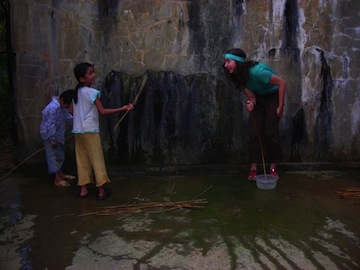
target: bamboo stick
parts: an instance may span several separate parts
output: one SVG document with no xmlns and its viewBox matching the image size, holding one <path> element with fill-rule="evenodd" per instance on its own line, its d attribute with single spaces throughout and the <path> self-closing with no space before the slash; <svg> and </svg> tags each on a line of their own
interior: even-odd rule
<svg viewBox="0 0 360 270">
<path fill-rule="evenodd" d="M 146 72 L 142 81 L 138 92 L 132 104 L 135 106 L 139 97 L 141 94 L 147 81 L 148 77 L 147 73 Z M 125 117 L 128 114 L 129 110 L 127 110 L 115 125 L 113 131 L 114 132 L 115 132 L 117 128 Z"/>
<path fill-rule="evenodd" d="M 41 152 L 46 148 L 44 147 L 41 148 L 31 154 L 18 164 L 8 172 L 0 178 L 0 180 L 4 180 L 7 177 L 19 167 L 25 163 L 27 161 L 36 155 Z M 72 135 L 71 135 L 66 138 L 65 137 L 65 142 L 66 141 L 74 136 Z"/>
<path fill-rule="evenodd" d="M 338 195 L 339 197 L 343 199 L 360 198 L 360 188 L 353 187 L 349 187 L 351 188 L 348 188 L 343 191 L 335 191 Z M 355 204 L 357 204 L 356 202 Z"/>
<path fill-rule="evenodd" d="M 264 152 L 261 138 L 258 130 L 252 113 L 250 113 L 252 120 L 254 126 L 257 133 L 258 138 L 260 146 L 261 152 L 262 161 L 264 177 L 265 177 L 265 182 L 266 180 L 266 176 L 267 178 L 266 171 L 264 155 Z"/>
<path fill-rule="evenodd" d="M 190 200 L 176 201 L 166 201 L 144 202 L 138 203 L 139 200 L 143 201 L 143 199 L 139 197 L 141 193 L 140 190 L 134 203 L 130 204 L 130 203 L 115 205 L 96 207 L 88 212 L 77 214 L 72 214 L 58 215 L 53 217 L 60 217 L 71 216 L 82 217 L 91 215 L 102 216 L 107 216 L 123 214 L 121 215 L 128 215 L 119 219 L 126 218 L 135 214 L 151 214 L 162 213 L 180 209 L 203 209 L 204 205 L 209 202 L 205 199 L 198 199 L 199 196 L 207 192 L 212 186 L 211 185 L 201 193 L 194 198 Z M 174 194 L 175 184 L 174 182 L 171 192 L 170 197 Z M 153 192 L 147 193 L 149 194 Z"/>
</svg>

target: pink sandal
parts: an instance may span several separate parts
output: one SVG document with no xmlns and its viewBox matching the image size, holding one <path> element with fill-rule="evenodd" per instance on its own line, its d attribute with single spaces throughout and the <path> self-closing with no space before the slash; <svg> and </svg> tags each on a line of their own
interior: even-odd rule
<svg viewBox="0 0 360 270">
<path fill-rule="evenodd" d="M 274 168 L 270 170 L 270 174 L 275 177 L 277 177 L 277 179 L 279 179 L 279 175 L 277 170 L 275 169 L 277 168 Z"/>
<path fill-rule="evenodd" d="M 248 176 L 248 180 L 251 181 L 255 181 L 256 175 L 257 177 L 257 171 L 255 170 L 250 170 Z"/>
</svg>

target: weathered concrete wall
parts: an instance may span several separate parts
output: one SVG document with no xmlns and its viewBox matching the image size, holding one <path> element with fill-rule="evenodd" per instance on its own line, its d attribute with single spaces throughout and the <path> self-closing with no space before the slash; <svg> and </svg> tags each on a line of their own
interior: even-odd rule
<svg viewBox="0 0 360 270">
<path fill-rule="evenodd" d="M 270 1 L 200 0 L 196 1 L 134 0 L 115 1 L 77 0 L 47 1 L 11 0 L 13 46 L 16 57 L 15 89 L 16 93 L 17 124 L 23 156 L 39 148 L 40 142 L 38 131 L 42 110 L 51 96 L 75 85 L 72 69 L 79 61 L 87 61 L 95 64 L 99 81 L 98 88 L 103 89 L 104 103 L 111 105 L 111 96 L 124 97 L 115 101 L 125 103 L 133 97 L 139 84 L 126 82 L 149 71 L 149 81 L 142 102 L 121 127 L 123 135 L 111 134 L 112 124 L 120 117 L 103 118 L 102 131 L 106 151 L 109 158 L 119 157 L 120 149 L 128 162 L 173 164 L 180 163 L 232 162 L 246 162 L 247 114 L 242 105 L 242 95 L 226 82 L 222 72 L 222 53 L 232 47 L 240 47 L 247 51 L 249 57 L 270 63 L 287 80 L 287 92 L 285 113 L 281 123 L 281 131 L 286 161 L 360 161 L 360 135 L 359 47 L 360 2 L 356 0 L 344 1 L 288 1 L 282 0 Z M 122 85 L 130 85 L 131 90 L 113 86 L 107 92 L 105 77 L 111 73 L 120 80 Z"/>
<path fill-rule="evenodd" d="M 186 76 L 167 71 L 146 71 L 147 78 L 145 86 L 138 97 L 135 108 L 121 123 L 118 129 L 114 127 L 119 120 L 119 116 L 108 117 L 102 124 L 104 146 L 108 155 L 115 162 L 129 162 L 139 164 L 186 164 L 238 162 L 246 157 L 247 149 L 246 145 L 247 131 L 243 129 L 245 120 L 243 109 L 239 104 L 241 102 L 240 93 L 228 87 L 215 77 L 206 74 L 186 75 Z M 107 76 L 106 83 L 107 87 L 102 96 L 102 103 L 109 108 L 119 106 L 119 101 L 124 100 L 134 101 L 145 76 L 134 76 L 114 71 Z"/>
</svg>

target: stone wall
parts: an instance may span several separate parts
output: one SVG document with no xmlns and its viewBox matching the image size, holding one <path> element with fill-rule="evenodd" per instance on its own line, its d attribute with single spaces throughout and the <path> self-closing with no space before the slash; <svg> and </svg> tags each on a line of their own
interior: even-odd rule
<svg viewBox="0 0 360 270">
<path fill-rule="evenodd" d="M 135 111 L 130 113 L 121 128 L 121 135 L 110 132 L 120 115 L 102 118 L 102 134 L 106 153 L 109 160 L 117 161 L 121 153 L 126 153 L 122 162 L 131 162 L 141 164 L 189 164 L 215 162 L 246 162 L 248 113 L 243 108 L 243 96 L 226 81 L 222 73 L 223 52 L 232 47 L 242 47 L 248 54 L 248 58 L 266 62 L 273 66 L 287 82 L 287 89 L 285 113 L 281 123 L 281 133 L 286 161 L 358 161 L 360 157 L 360 142 L 359 39 L 359 18 L 360 2 L 356 0 L 315 1 L 209 0 L 184 1 L 178 0 L 66 0 L 52 1 L 10 0 L 13 51 L 16 55 L 15 88 L 18 133 L 21 151 L 19 156 L 25 156 L 41 147 L 38 127 L 41 120 L 41 111 L 52 96 L 75 86 L 73 67 L 79 62 L 87 61 L 95 64 L 98 80 L 96 87 L 103 90 L 103 102 L 107 105 L 127 103 L 133 99 L 143 74 L 151 74 L 142 102 Z M 128 85 L 127 89 L 106 84 L 110 75 L 119 79 L 118 85 Z M 110 97 L 118 97 L 112 104 Z"/>
</svg>

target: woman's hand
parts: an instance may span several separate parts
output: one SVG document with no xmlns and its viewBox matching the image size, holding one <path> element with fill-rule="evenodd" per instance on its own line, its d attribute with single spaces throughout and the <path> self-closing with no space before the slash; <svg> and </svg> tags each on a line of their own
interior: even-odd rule
<svg viewBox="0 0 360 270">
<path fill-rule="evenodd" d="M 246 105 L 247 106 L 245 106 L 248 112 L 250 112 L 254 109 L 255 103 L 250 100 L 247 100 Z"/>
<path fill-rule="evenodd" d="M 254 93 L 245 87 L 242 88 L 242 89 L 247 98 L 247 101 L 245 106 L 248 112 L 251 112 L 253 110 L 256 103 L 256 97 Z"/>
<path fill-rule="evenodd" d="M 277 115 L 280 119 L 282 117 L 284 109 L 284 106 L 278 106 L 276 111 L 277 113 Z"/>
</svg>

